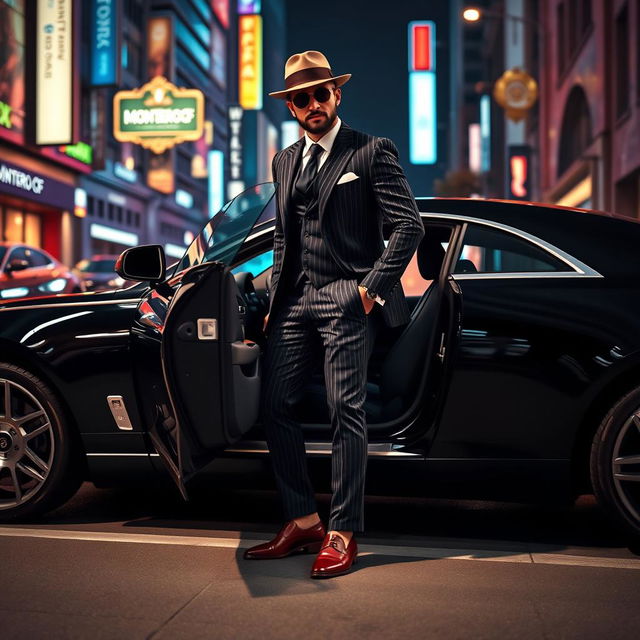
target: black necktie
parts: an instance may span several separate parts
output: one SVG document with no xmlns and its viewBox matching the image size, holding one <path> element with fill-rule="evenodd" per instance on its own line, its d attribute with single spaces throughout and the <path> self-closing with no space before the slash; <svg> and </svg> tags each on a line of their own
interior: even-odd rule
<svg viewBox="0 0 640 640">
<path fill-rule="evenodd" d="M 317 170 L 319 154 L 324 150 L 319 144 L 315 143 L 310 146 L 310 156 L 304 169 L 300 174 L 296 183 L 296 188 L 300 193 L 305 193 L 316 174 Z"/>
</svg>

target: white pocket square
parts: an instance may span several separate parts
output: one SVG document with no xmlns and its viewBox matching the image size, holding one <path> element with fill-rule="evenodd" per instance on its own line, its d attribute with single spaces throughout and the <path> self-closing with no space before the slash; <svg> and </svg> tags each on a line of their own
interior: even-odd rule
<svg viewBox="0 0 640 640">
<path fill-rule="evenodd" d="M 338 185 L 346 183 L 360 178 L 353 172 L 348 172 L 341 176 L 339 180 L 338 180 L 336 184 Z"/>
</svg>

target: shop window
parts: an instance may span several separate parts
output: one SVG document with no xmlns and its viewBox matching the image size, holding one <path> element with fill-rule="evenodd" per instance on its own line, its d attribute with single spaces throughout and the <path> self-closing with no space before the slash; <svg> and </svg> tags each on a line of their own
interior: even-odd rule
<svg viewBox="0 0 640 640">
<path fill-rule="evenodd" d="M 103 218 L 104 216 L 104 201 L 99 199 L 97 201 L 97 214 L 99 218 Z"/>
<path fill-rule="evenodd" d="M 534 244 L 503 231 L 471 224 L 465 233 L 463 249 L 454 269 L 454 273 L 460 274 L 471 273 L 512 273 L 570 271 L 570 267 L 563 262 Z"/>
<path fill-rule="evenodd" d="M 6 218 L 4 228 L 4 239 L 8 242 L 22 242 L 23 238 L 24 216 L 22 211 L 13 209 L 6 209 Z"/>
<path fill-rule="evenodd" d="M 32 214 L 28 213 L 24 215 L 24 233 L 23 242 L 32 246 L 41 246 L 42 242 L 41 231 L 41 218 L 36 214 Z"/>
<path fill-rule="evenodd" d="M 127 209 L 126 212 L 126 223 L 127 225 L 131 225 L 132 221 L 132 213 L 130 209 Z"/>
<path fill-rule="evenodd" d="M 88 196 L 87 201 L 87 215 L 89 216 L 94 216 L 95 200 L 93 196 L 92 196 Z"/>
<path fill-rule="evenodd" d="M 108 204 L 107 213 L 108 211 L 107 216 L 108 220 L 113 220 L 114 218 L 114 205 L 111 203 Z"/>
<path fill-rule="evenodd" d="M 616 117 L 619 118 L 625 115 L 629 109 L 629 94 L 630 72 L 629 50 L 628 3 L 623 8 L 619 13 L 616 19 L 616 25 L 615 29 L 616 39 L 615 45 L 616 49 Z"/>
</svg>

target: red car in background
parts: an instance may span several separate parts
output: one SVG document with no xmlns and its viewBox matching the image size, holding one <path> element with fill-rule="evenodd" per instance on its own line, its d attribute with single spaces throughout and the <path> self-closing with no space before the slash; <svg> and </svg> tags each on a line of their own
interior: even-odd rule
<svg viewBox="0 0 640 640">
<path fill-rule="evenodd" d="M 2 242 L 0 246 L 0 300 L 49 295 L 59 293 L 78 293 L 84 291 L 81 280 L 68 268 L 42 249 L 28 246 L 23 244 Z"/>
</svg>

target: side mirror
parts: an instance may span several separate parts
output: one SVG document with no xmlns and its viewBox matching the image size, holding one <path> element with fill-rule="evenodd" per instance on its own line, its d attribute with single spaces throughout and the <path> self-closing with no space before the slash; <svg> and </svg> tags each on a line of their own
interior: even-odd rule
<svg viewBox="0 0 640 640">
<path fill-rule="evenodd" d="M 29 268 L 29 261 L 22 259 L 12 259 L 9 263 L 5 268 L 5 271 L 9 273 L 12 272 L 25 270 L 25 269 Z"/>
<path fill-rule="evenodd" d="M 125 250 L 119 257 L 116 262 L 115 269 L 119 276 L 126 280 L 159 282 L 163 280 L 165 276 L 166 266 L 164 251 L 162 245 L 144 245 Z"/>
</svg>

